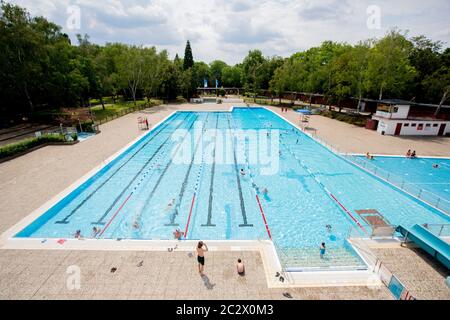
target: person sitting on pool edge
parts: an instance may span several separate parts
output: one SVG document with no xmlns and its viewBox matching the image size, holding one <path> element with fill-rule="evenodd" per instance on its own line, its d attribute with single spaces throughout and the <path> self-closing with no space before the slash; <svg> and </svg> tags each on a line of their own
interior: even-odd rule
<svg viewBox="0 0 450 320">
<path fill-rule="evenodd" d="M 100 233 L 101 229 L 95 226 L 94 225 L 92 232 L 92 237 L 94 238 Z"/>
<path fill-rule="evenodd" d="M 411 156 L 411 150 L 409 149 L 406 154 L 406 158 L 410 158 Z"/>
<path fill-rule="evenodd" d="M 369 152 L 366 153 L 366 158 L 370 160 L 373 160 L 374 158 L 374 156 L 369 154 Z"/>
<path fill-rule="evenodd" d="M 416 151 L 414 150 L 411 154 L 410 158 L 416 158 L 417 156 L 416 155 Z"/>
<path fill-rule="evenodd" d="M 82 238 L 81 231 L 82 230 L 77 230 L 74 235 L 75 238 L 77 239 L 81 239 Z"/>
<path fill-rule="evenodd" d="M 241 259 L 239 257 L 236 267 L 238 275 L 243 276 L 245 276 L 245 268 L 244 264 L 243 264 Z"/>
</svg>

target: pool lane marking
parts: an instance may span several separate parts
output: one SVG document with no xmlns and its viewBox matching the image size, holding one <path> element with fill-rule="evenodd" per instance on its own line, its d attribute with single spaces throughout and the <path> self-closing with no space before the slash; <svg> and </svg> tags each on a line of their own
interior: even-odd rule
<svg viewBox="0 0 450 320">
<path fill-rule="evenodd" d="M 171 137 L 171 135 L 169 135 L 153 154 L 145 163 L 128 184 L 115 199 L 114 201 L 107 210 L 100 218 L 98 221 L 92 223 L 92 224 L 96 224 L 103 225 L 104 223 L 103 221 L 109 213 L 117 203 L 126 191 L 131 185 L 139 176 L 144 169 L 149 164 L 162 148 L 165 144 Z M 177 130 L 184 122 L 183 120 L 176 128 L 175 130 Z"/>
<path fill-rule="evenodd" d="M 173 120 L 167 122 L 164 126 L 145 143 L 128 159 L 119 167 L 103 182 L 95 189 L 75 207 L 68 215 L 61 220 L 54 222 L 57 224 L 67 224 L 69 223 L 68 219 L 73 215 L 101 188 L 120 170 L 132 159 L 146 146 L 157 136 L 175 119 L 171 119 Z M 177 113 L 175 118 L 178 117 L 179 113 Z M 186 117 L 183 121 L 187 118 L 188 117 Z"/>
<path fill-rule="evenodd" d="M 153 197 L 157 189 L 163 178 L 173 162 L 173 159 L 170 159 L 170 160 L 165 167 L 163 171 L 159 177 L 150 194 L 145 201 L 145 202 L 136 219 L 139 219 L 144 211 L 146 207 L 149 203 L 150 201 Z M 175 150 L 174 155 L 175 156 L 178 151 L 183 144 L 187 136 L 194 125 L 198 117 L 199 116 L 195 116 L 194 120 L 183 137 L 181 143 L 179 143 Z"/>
<path fill-rule="evenodd" d="M 343 206 L 337 198 L 330 192 L 329 193 L 329 194 L 339 205 L 351 218 L 367 235 L 367 232 L 365 228 L 358 222 L 345 206 Z"/>
<path fill-rule="evenodd" d="M 114 214 L 105 226 L 100 233 L 99 232 L 98 238 L 100 238 L 106 230 L 107 229 L 118 214 L 128 201 L 132 195 L 133 193 L 132 191 L 125 200 Z"/>
<path fill-rule="evenodd" d="M 194 191 L 191 203 L 190 211 L 189 212 L 184 234 L 184 239 L 187 239 L 188 229 L 189 231 L 189 226 L 196 198 L 196 196 L 199 190 L 202 180 L 200 179 L 203 173 L 204 165 L 204 154 L 202 151 L 202 160 L 201 165 L 198 171 L 195 184 Z M 206 130 L 206 125 L 205 128 Z"/>
<path fill-rule="evenodd" d="M 179 194 L 177 203 L 180 204 L 182 200 L 188 183 L 188 179 L 194 162 L 195 160 L 195 156 L 196 154 L 201 141 L 202 141 L 202 135 L 200 135 L 196 143 L 196 144 L 187 173 L 186 174 Z M 169 224 L 165 224 L 165 226 L 179 226 L 179 224 L 175 222 L 176 216 L 177 214 L 172 215 L 172 216 Z M 208 113 L 204 122 L 202 133 L 206 130 L 206 124 L 208 121 L 210 113 Z"/>
<path fill-rule="evenodd" d="M 258 203 L 261 214 L 265 225 L 266 230 L 270 239 L 272 240 L 271 232 L 266 219 L 265 216 L 262 206 L 259 199 L 258 195 L 256 193 L 256 199 Z"/>
<path fill-rule="evenodd" d="M 218 112 L 216 119 L 215 133 L 215 137 L 213 153 L 213 161 L 211 169 L 211 175 L 209 191 L 209 199 L 208 208 L 207 223 L 205 224 L 200 225 L 204 227 L 206 226 L 211 227 L 213 227 L 217 225 L 211 223 L 212 217 L 212 213 L 213 193 L 213 188 L 215 172 L 215 165 L 216 165 L 215 161 L 216 155 L 217 137 L 217 133 L 219 118 L 219 114 Z"/>
<path fill-rule="evenodd" d="M 241 212 L 242 213 L 243 221 L 245 223 L 238 225 L 241 227 L 253 227 L 253 224 L 248 224 L 248 223 L 245 206 L 240 178 L 240 175 L 237 163 L 236 152 L 235 153 L 234 137 L 233 133 L 230 133 L 232 137 L 233 154 L 236 177 L 239 195 Z M 227 117 L 229 129 L 232 130 L 231 125 L 230 119 L 231 115 L 227 115 L 229 116 Z"/>
<path fill-rule="evenodd" d="M 184 238 L 186 238 L 188 233 L 188 229 L 192 213 L 195 201 L 196 193 L 197 192 L 194 192 L 191 203 L 190 209 L 186 226 L 184 234 Z"/>
<path fill-rule="evenodd" d="M 325 186 L 316 176 L 303 162 L 303 161 L 298 158 L 295 154 L 285 143 L 281 142 L 281 145 L 284 145 L 285 147 L 300 164 L 310 175 L 324 190 L 350 217 L 363 231 L 367 234 L 366 230 L 350 212 Z"/>
</svg>

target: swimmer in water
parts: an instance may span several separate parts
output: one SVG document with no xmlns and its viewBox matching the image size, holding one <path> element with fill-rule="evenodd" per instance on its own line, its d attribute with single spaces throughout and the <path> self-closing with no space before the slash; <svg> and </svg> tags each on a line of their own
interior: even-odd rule
<svg viewBox="0 0 450 320">
<path fill-rule="evenodd" d="M 320 257 L 322 260 L 324 256 L 326 251 L 326 247 L 324 242 L 323 241 L 320 247 Z"/>
<path fill-rule="evenodd" d="M 438 164 L 433 164 L 433 166 L 432 167 L 436 169 L 440 167 L 439 166 Z"/>
<path fill-rule="evenodd" d="M 92 232 L 92 237 L 95 237 L 100 233 L 101 229 L 95 226 L 94 225 Z"/>
<path fill-rule="evenodd" d="M 82 230 L 77 230 L 74 235 L 75 238 L 77 239 L 81 239 L 82 238 L 81 231 Z"/>
<path fill-rule="evenodd" d="M 268 196 L 268 189 L 267 188 L 263 188 L 261 192 L 262 194 L 266 196 L 267 194 Z"/>
<path fill-rule="evenodd" d="M 183 237 L 184 236 L 184 232 L 183 232 L 178 229 L 176 229 L 173 233 L 175 239 L 180 240 L 182 236 Z"/>
<path fill-rule="evenodd" d="M 137 229 L 135 230 L 140 229 L 140 227 L 137 221 L 134 221 L 133 225 L 133 229 Z"/>
<path fill-rule="evenodd" d="M 331 232 L 332 228 L 333 227 L 329 224 L 327 224 L 326 227 L 327 231 L 330 232 Z"/>
<path fill-rule="evenodd" d="M 175 198 L 174 198 L 170 200 L 167 206 L 167 210 L 173 209 L 173 208 L 175 204 Z"/>
<path fill-rule="evenodd" d="M 244 168 L 243 170 L 241 167 L 240 172 L 240 174 L 243 176 L 245 176 Z"/>
</svg>

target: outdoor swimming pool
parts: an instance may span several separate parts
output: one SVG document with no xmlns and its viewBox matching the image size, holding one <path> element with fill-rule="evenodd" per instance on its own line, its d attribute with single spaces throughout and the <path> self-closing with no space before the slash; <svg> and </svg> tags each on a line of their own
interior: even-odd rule
<svg viewBox="0 0 450 320">
<path fill-rule="evenodd" d="M 392 224 L 410 226 L 417 223 L 449 223 L 449 217 L 367 173 L 327 149 L 270 111 L 262 108 L 234 108 L 232 112 L 177 112 L 133 145 L 15 236 L 19 238 L 72 238 L 76 230 L 80 230 L 82 236 L 103 239 L 172 239 L 175 227 L 186 232 L 186 239 L 219 240 L 252 240 L 272 238 L 284 265 L 291 267 L 360 267 L 365 264 L 346 242 L 350 229 L 358 229 L 361 235 L 370 233 L 370 228 L 354 211 L 364 209 L 376 209 Z M 321 242 L 327 242 L 326 259 L 319 259 L 318 249 Z M 94 226 L 101 230 L 96 236 L 91 235 Z M 271 161 L 257 161 L 265 157 Z M 260 192 L 266 188 L 269 193 Z M 174 198 L 174 206 L 169 205 Z M 245 176 L 239 172 L 244 169 Z"/>
<path fill-rule="evenodd" d="M 450 159 L 436 158 L 421 158 L 410 159 L 403 157 L 395 157 L 379 156 L 370 161 L 363 157 L 359 157 L 362 159 L 381 169 L 388 171 L 407 181 L 408 184 L 413 184 L 435 194 L 435 195 L 444 199 L 450 202 Z M 432 166 L 438 164 L 438 169 Z"/>
</svg>

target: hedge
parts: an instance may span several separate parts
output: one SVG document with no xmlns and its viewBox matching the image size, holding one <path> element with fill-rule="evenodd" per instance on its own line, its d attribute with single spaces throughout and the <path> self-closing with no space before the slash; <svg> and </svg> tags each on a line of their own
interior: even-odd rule
<svg viewBox="0 0 450 320">
<path fill-rule="evenodd" d="M 15 155 L 26 151 L 30 149 L 45 143 L 54 142 L 67 142 L 64 136 L 60 134 L 55 135 L 47 134 L 48 135 L 43 135 L 39 137 L 29 138 L 19 142 L 6 145 L 0 148 L 0 159 L 10 157 Z M 72 139 L 78 138 L 73 134 Z"/>
</svg>

